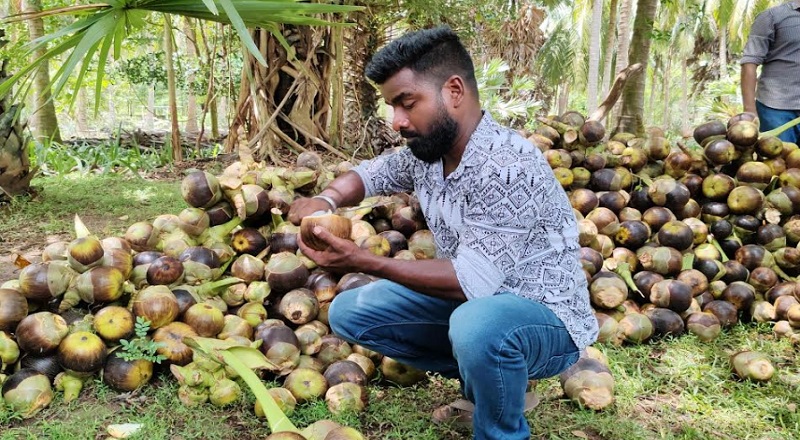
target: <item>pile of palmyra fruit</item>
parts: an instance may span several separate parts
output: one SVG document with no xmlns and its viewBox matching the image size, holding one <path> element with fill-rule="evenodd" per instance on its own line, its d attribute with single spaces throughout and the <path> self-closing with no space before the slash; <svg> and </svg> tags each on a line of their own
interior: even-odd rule
<svg viewBox="0 0 800 440">
<path fill-rule="evenodd" d="M 122 237 L 98 238 L 77 219 L 75 239 L 46 245 L 41 260 L 24 266 L 18 278 L 0 286 L 0 376 L 4 401 L 28 418 L 52 401 L 55 386 L 68 401 L 77 397 L 85 380 L 97 374 L 114 389 L 128 392 L 149 383 L 155 368 L 167 367 L 180 385 L 178 396 L 185 405 L 214 404 L 222 407 L 240 399 L 242 380 L 253 389 L 250 373 L 262 381 L 278 381 L 282 386 L 266 390 L 270 398 L 257 400 L 256 414 L 291 414 L 296 404 L 324 398 L 332 413 L 363 410 L 368 402 L 367 384 L 377 379 L 403 386 L 423 381 L 426 374 L 331 334 L 326 314 L 336 294 L 377 280 L 363 273 L 333 274 L 318 267 L 298 250 L 297 234 L 313 247 L 325 246 L 307 232 L 318 224 L 380 256 L 408 259 L 436 258 L 436 247 L 413 193 L 371 198 L 354 207 L 307 217 L 299 227 L 285 220 L 292 200 L 318 193 L 329 181 L 353 167 L 347 162 L 327 166 L 313 153 L 301 153 L 294 167 L 275 167 L 254 161 L 242 143 L 239 159 L 218 176 L 200 170 L 185 176 L 181 186 L 187 209 L 131 225 Z M 800 339 L 800 290 L 794 277 L 800 274 L 800 148 L 760 131 L 756 116 L 747 113 L 697 126 L 692 141 L 669 141 L 660 130 L 652 129 L 645 138 L 621 132 L 608 138 L 600 121 L 569 111 L 558 117 L 539 118 L 540 126 L 528 137 L 542 152 L 567 193 L 578 220 L 581 260 L 600 329 L 599 344 L 642 343 L 655 338 L 691 333 L 701 341 L 710 341 L 738 322 L 772 322 L 777 336 Z M 597 410 L 612 404 L 614 380 L 601 353 L 591 347 L 580 361 L 559 377 L 567 397 Z M 356 431 L 325 419 L 304 429 L 273 427 L 273 438 L 345 439 L 361 437 Z M 765 354 L 744 350 L 731 357 L 732 370 L 743 379 L 769 380 L 775 369 Z"/>
</svg>

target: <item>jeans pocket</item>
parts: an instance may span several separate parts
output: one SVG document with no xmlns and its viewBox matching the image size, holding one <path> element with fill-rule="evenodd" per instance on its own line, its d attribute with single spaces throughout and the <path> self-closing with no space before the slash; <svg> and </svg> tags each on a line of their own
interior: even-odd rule
<svg viewBox="0 0 800 440">
<path fill-rule="evenodd" d="M 549 359 L 543 367 L 536 371 L 531 378 L 534 379 L 542 379 L 552 377 L 557 375 L 564 371 L 579 360 L 580 354 L 579 350 L 564 354 L 553 356 Z"/>
</svg>

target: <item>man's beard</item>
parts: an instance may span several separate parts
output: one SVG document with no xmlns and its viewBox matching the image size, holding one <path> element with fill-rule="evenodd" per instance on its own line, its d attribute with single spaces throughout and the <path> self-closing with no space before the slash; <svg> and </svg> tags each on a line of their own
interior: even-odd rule
<svg viewBox="0 0 800 440">
<path fill-rule="evenodd" d="M 459 127 L 458 122 L 449 115 L 443 106 L 440 106 L 437 118 L 430 125 L 426 135 L 415 132 L 401 130 L 400 134 L 406 138 L 412 138 L 407 141 L 408 146 L 415 157 L 427 163 L 433 163 L 439 160 L 453 148 L 457 137 Z"/>
</svg>

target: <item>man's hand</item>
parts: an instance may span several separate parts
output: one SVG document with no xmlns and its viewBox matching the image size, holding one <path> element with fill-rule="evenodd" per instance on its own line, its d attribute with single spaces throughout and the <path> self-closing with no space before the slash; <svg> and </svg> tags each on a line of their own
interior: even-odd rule
<svg viewBox="0 0 800 440">
<path fill-rule="evenodd" d="M 299 225 L 303 217 L 310 215 L 318 211 L 327 211 L 337 209 L 333 206 L 324 199 L 328 197 L 340 207 L 347 206 L 352 206 L 362 201 L 365 195 L 365 188 L 360 176 L 356 172 L 348 171 L 332 181 L 319 195 L 326 197 L 308 198 L 299 198 L 292 203 L 288 212 L 287 219 L 295 225 Z"/>
<path fill-rule="evenodd" d="M 339 238 L 323 227 L 316 226 L 312 232 L 319 238 L 330 246 L 324 251 L 317 251 L 307 246 L 302 240 L 301 234 L 298 234 L 297 242 L 299 247 L 303 254 L 312 260 L 324 269 L 341 273 L 365 271 L 363 255 L 369 251 L 362 249 L 350 240 Z"/>
<path fill-rule="evenodd" d="M 290 222 L 296 225 L 299 225 L 303 217 L 310 215 L 318 211 L 328 211 L 332 209 L 332 207 L 328 202 L 323 199 L 317 198 L 307 198 L 303 197 L 295 200 L 290 207 L 287 218 Z"/>
</svg>

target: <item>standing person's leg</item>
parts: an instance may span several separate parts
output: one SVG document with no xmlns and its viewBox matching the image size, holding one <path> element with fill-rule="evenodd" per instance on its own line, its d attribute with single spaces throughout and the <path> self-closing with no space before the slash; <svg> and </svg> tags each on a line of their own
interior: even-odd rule
<svg viewBox="0 0 800 440">
<path fill-rule="evenodd" d="M 785 110 L 775 109 L 765 105 L 756 100 L 756 107 L 760 123 L 760 132 L 765 132 L 778 127 L 796 118 L 800 115 L 800 111 L 794 110 Z M 777 137 L 784 141 L 787 142 L 797 143 L 800 132 L 800 128 L 796 126 L 791 129 L 785 131 Z"/>
<path fill-rule="evenodd" d="M 578 360 L 580 354 L 563 324 L 554 313 L 541 304 L 512 294 L 501 294 L 494 296 L 470 300 L 460 306 L 452 315 L 450 321 L 450 336 L 462 379 L 466 397 L 476 405 L 473 417 L 474 438 L 481 440 L 505 440 L 528 439 L 531 434 L 523 411 L 528 380 L 554 376 L 563 371 Z"/>
<path fill-rule="evenodd" d="M 434 298 L 414 291 L 396 283 L 386 280 L 380 280 L 355 289 L 344 291 L 335 297 L 329 310 L 329 320 L 332 331 L 337 335 L 352 343 L 356 343 L 369 349 L 386 355 L 400 362 L 425 371 L 435 371 L 446 377 L 458 378 L 458 370 L 448 335 L 450 315 L 462 303 Z"/>
</svg>

